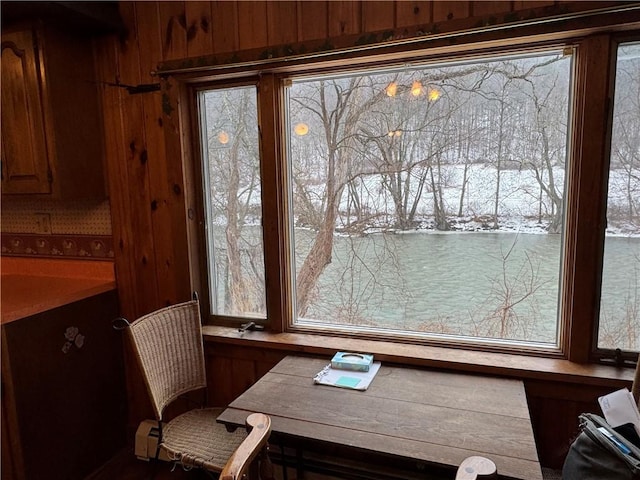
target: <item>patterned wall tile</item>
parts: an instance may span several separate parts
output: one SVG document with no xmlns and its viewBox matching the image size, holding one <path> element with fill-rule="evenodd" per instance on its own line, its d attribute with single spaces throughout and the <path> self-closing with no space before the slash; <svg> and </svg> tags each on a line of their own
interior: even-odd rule
<svg viewBox="0 0 640 480">
<path fill-rule="evenodd" d="M 38 214 L 49 214 L 51 234 L 72 234 L 107 236 L 112 235 L 110 206 L 108 201 L 96 202 L 81 200 L 71 202 L 67 201 L 58 201 L 43 199 L 30 199 L 3 197 L 1 213 L 1 233 L 29 233 L 36 234 L 40 233 L 38 219 Z"/>
</svg>

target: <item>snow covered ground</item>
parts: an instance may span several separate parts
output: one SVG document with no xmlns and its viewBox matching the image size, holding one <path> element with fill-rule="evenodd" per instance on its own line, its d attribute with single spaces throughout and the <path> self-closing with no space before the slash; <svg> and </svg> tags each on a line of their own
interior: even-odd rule
<svg viewBox="0 0 640 480">
<path fill-rule="evenodd" d="M 495 168 L 487 165 L 474 165 L 469 168 L 467 189 L 465 193 L 462 209 L 462 216 L 457 216 L 462 189 L 463 167 L 458 165 L 448 165 L 443 168 L 442 177 L 446 178 L 443 199 L 452 231 L 481 231 L 486 230 L 494 232 L 492 217 L 494 211 L 497 177 Z M 502 170 L 500 176 L 500 189 L 498 213 L 499 219 L 498 231 L 546 234 L 552 206 L 550 199 L 540 192 L 533 170 Z M 393 225 L 393 203 L 388 192 L 383 188 L 381 175 L 370 175 L 359 178 L 357 189 L 362 205 L 377 221 L 368 225 L 367 234 Z M 640 236 L 640 216 L 636 215 L 631 222 L 628 218 L 622 219 L 610 212 L 624 212 L 628 211 L 627 176 L 623 171 L 613 170 L 610 177 L 609 207 L 607 235 L 624 236 Z M 420 199 L 416 214 L 417 230 L 434 230 L 432 193 L 424 190 Z M 346 193 L 341 198 L 342 218 L 338 220 L 338 229 L 347 223 L 346 213 L 350 207 Z M 558 167 L 554 172 L 554 181 L 561 196 L 564 189 L 564 170 Z M 640 182 L 630 194 L 636 210 L 640 205 Z M 322 185 L 315 191 L 320 199 Z"/>
</svg>

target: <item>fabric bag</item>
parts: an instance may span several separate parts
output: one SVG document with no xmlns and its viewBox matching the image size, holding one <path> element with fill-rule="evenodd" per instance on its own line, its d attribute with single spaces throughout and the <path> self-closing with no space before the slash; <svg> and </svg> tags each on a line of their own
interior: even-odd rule
<svg viewBox="0 0 640 480">
<path fill-rule="evenodd" d="M 640 480 L 640 449 L 610 426 L 603 418 L 597 415 L 585 413 L 579 416 L 581 432 L 572 444 L 565 460 L 562 472 L 562 480 Z"/>
</svg>

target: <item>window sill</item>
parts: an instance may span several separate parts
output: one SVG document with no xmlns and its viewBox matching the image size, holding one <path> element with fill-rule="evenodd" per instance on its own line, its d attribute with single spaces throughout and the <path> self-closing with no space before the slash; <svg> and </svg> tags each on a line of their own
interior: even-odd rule
<svg viewBox="0 0 640 480">
<path fill-rule="evenodd" d="M 322 355 L 328 358 L 336 351 L 352 351 L 373 353 L 377 360 L 405 365 L 422 366 L 524 379 L 542 380 L 577 384 L 605 386 L 615 388 L 630 387 L 634 374 L 634 369 L 596 364 L 581 364 L 562 359 L 538 357 L 523 355 L 466 350 L 433 346 L 394 343 L 393 342 L 297 333 L 278 333 L 251 331 L 240 334 L 236 328 L 209 325 L 203 327 L 204 342 L 221 343 L 246 347 L 267 348 L 292 353 Z"/>
</svg>

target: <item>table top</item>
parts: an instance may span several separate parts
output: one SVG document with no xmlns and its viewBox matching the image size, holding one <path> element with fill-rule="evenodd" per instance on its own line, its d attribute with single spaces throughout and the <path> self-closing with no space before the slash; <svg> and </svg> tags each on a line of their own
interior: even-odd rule
<svg viewBox="0 0 640 480">
<path fill-rule="evenodd" d="M 518 380 L 395 366 L 383 364 L 367 390 L 363 391 L 313 384 L 313 377 L 330 362 L 326 359 L 288 356 L 238 398 L 218 418 L 218 422 L 242 427 L 249 412 L 261 412 L 271 416 L 273 433 L 358 448 L 435 464 L 456 467 L 467 457 L 473 455 L 486 456 L 495 462 L 501 477 L 526 480 L 542 479 L 523 383 Z"/>
</svg>

